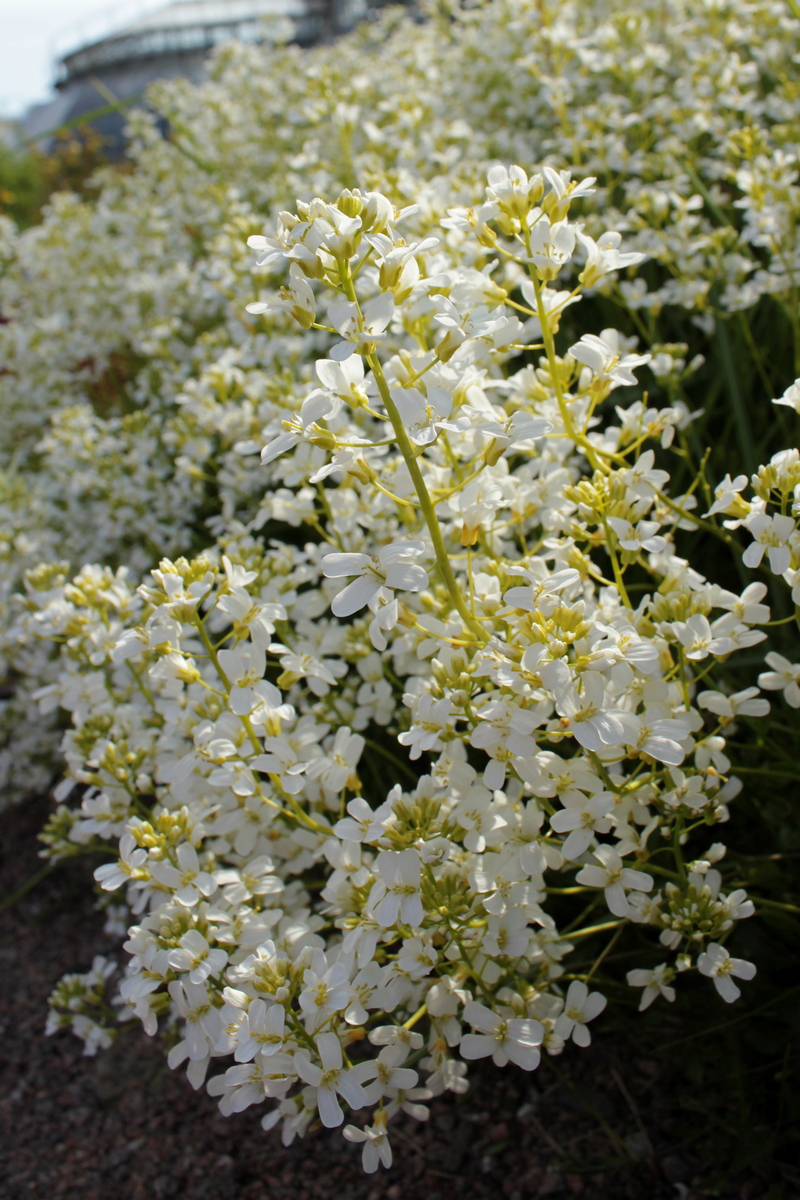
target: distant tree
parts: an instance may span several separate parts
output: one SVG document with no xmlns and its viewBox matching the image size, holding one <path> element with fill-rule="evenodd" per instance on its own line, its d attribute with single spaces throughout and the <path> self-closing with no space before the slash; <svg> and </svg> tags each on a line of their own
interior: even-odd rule
<svg viewBox="0 0 800 1200">
<path fill-rule="evenodd" d="M 70 191 L 85 197 L 93 193 L 92 178 L 97 169 L 106 163 L 106 139 L 86 122 L 72 128 L 64 128 L 57 131 L 55 145 L 51 152 L 45 154 L 35 146 L 15 149 L 0 146 L 0 214 L 9 216 L 23 229 L 40 222 L 43 207 L 52 193 L 59 191 Z"/>
</svg>

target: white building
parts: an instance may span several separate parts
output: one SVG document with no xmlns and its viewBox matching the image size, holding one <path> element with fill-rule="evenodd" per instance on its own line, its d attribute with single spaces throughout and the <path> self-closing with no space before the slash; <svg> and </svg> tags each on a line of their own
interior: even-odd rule
<svg viewBox="0 0 800 1200">
<path fill-rule="evenodd" d="M 284 26 L 289 40 L 308 45 L 334 37 L 355 25 L 366 13 L 364 0 L 175 0 L 95 40 L 90 39 L 62 54 L 56 65 L 56 97 L 29 110 L 21 122 L 25 138 L 43 137 L 62 125 L 118 101 L 139 98 L 152 80 L 181 76 L 197 81 L 203 78 L 205 59 L 215 46 L 232 39 L 253 43 L 267 41 L 276 21 Z M 110 139 L 110 153 L 122 154 L 125 111 L 112 111 L 92 119 L 93 127 Z"/>
</svg>

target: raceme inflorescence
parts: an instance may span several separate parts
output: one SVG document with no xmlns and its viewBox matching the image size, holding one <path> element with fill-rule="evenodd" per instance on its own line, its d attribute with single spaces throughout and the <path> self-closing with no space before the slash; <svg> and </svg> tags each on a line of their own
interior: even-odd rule
<svg viewBox="0 0 800 1200">
<path fill-rule="evenodd" d="M 764 716 L 769 706 L 755 687 L 731 696 L 714 685 L 719 662 L 764 640 L 766 584 L 750 583 L 738 594 L 707 580 L 676 552 L 675 535 L 697 507 L 694 495 L 674 496 L 654 454 L 692 419 L 686 408 L 604 405 L 646 362 L 615 329 L 587 332 L 561 356 L 553 342 L 563 311 L 605 275 L 641 263 L 613 230 L 591 239 L 571 209 L 594 185 L 561 170 L 493 166 L 480 204 L 449 208 L 439 235 L 407 240 L 400 231 L 414 214 L 379 193 L 351 189 L 280 214 L 274 235 L 249 238 L 264 267 L 289 269 L 277 302 L 305 329 L 329 335 L 305 395 L 268 423 L 261 447 L 245 441 L 283 486 L 267 491 L 267 504 L 289 492 L 316 538 L 266 542 L 243 528 L 194 558 L 165 559 L 135 588 L 126 573 L 87 567 L 67 586 L 46 578 L 30 589 L 40 632 L 65 644 L 64 672 L 39 697 L 74 714 L 64 745 L 72 779 L 86 787 L 79 810 L 62 807 L 49 828 L 54 853 L 98 839 L 118 839 L 119 856 L 94 872 L 102 890 L 123 893 L 133 916 L 117 1002 L 152 1034 L 164 1017 L 174 1032 L 168 1061 L 219 1098 L 224 1114 L 266 1103 L 265 1129 L 280 1123 L 287 1142 L 318 1120 L 362 1144 L 365 1169 L 390 1164 L 388 1121 L 400 1109 L 424 1120 L 431 1096 L 465 1089 L 468 1062 L 485 1057 L 532 1072 L 542 1056 L 591 1043 L 589 1024 L 607 1005 L 596 972 L 628 922 L 650 929 L 665 961 L 627 972 L 644 1008 L 696 969 L 729 1001 L 756 969 L 723 946 L 732 927 L 755 911 L 744 890 L 723 886 L 724 843 L 710 839 L 740 789 L 726 753 L 725 730 L 738 715 Z M 761 500 L 744 501 L 741 480 L 721 484 L 713 508 L 744 520 L 780 575 L 791 569 L 794 516 L 769 515 L 800 483 L 796 452 L 765 468 Z M 92 1049 L 108 1035 L 96 1005 L 102 962 L 86 978 L 86 1004 L 72 1004 L 74 976 L 54 996 L 53 1026 L 71 1024 Z M 580 961 L 583 941 L 601 931 L 609 940 L 594 964 Z M 369 1112 L 364 1128 L 346 1122 L 349 1110 Z M 577 259 L 570 287 L 558 278 Z M 387 769 L 399 782 L 378 791 Z"/>
</svg>

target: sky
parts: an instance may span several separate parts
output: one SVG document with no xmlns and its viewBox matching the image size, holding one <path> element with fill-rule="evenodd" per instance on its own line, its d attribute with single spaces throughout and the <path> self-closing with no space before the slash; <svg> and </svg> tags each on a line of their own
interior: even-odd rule
<svg viewBox="0 0 800 1200">
<path fill-rule="evenodd" d="M 58 49 L 65 50 L 85 40 L 100 36 L 114 28 L 159 5 L 151 0 L 90 0 L 0 0 L 0 117 L 18 117 L 32 104 L 47 99 L 51 91 L 52 65 Z"/>
</svg>

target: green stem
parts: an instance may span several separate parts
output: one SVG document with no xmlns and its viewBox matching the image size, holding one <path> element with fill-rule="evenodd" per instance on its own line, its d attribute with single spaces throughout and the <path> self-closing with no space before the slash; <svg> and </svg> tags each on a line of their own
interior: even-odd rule
<svg viewBox="0 0 800 1200">
<path fill-rule="evenodd" d="M 427 1006 L 424 1002 L 419 1009 L 405 1022 L 403 1024 L 402 1028 L 409 1030 L 427 1013 Z"/>
<path fill-rule="evenodd" d="M 395 434 L 398 445 L 405 461 L 419 500 L 420 508 L 425 519 L 431 538 L 439 572 L 455 607 L 465 624 L 481 642 L 485 641 L 484 631 L 476 619 L 471 615 L 462 595 L 450 563 L 442 532 L 436 515 L 435 508 L 425 483 L 413 448 L 404 427 L 399 413 L 393 401 L 377 355 L 373 353 L 366 357 L 370 366 Z"/>
<path fill-rule="evenodd" d="M 738 548 L 738 541 L 710 521 L 682 507 L 661 491 L 656 491 L 657 499 L 672 511 L 678 514 L 681 518 L 688 519 L 698 527 L 703 529 L 712 535 L 723 541 L 726 545 Z"/>
<path fill-rule="evenodd" d="M 365 356 L 372 371 L 394 432 L 396 440 L 412 479 L 432 541 L 439 571 L 453 603 L 465 624 L 481 642 L 485 641 L 484 630 L 472 616 L 461 594 L 459 586 L 452 569 L 437 516 L 417 461 L 417 456 L 404 427 L 399 413 L 394 403 L 377 354 L 373 351 Z M 339 272 L 342 288 L 348 299 L 360 309 L 348 263 L 340 263 Z"/>
<path fill-rule="evenodd" d="M 676 821 L 673 838 L 673 849 L 676 865 L 680 878 L 681 882 L 685 884 L 687 876 L 681 848 L 681 839 L 684 828 L 684 822 L 683 817 L 679 815 Z"/>
<path fill-rule="evenodd" d="M 628 923 L 621 920 L 614 920 L 616 921 L 607 922 L 584 928 L 567 935 L 573 939 L 575 939 L 592 935 L 596 933 L 618 928 L 622 923 Z M 599 965 L 602 960 L 600 958 L 595 966 Z M 568 931 L 561 931 L 566 935 Z"/>
<path fill-rule="evenodd" d="M 52 872 L 57 864 L 56 862 L 48 862 L 45 866 L 41 868 L 25 881 L 16 891 L 5 897 L 0 902 L 0 912 L 12 906 L 23 897 Z"/>
<path fill-rule="evenodd" d="M 614 934 L 606 946 L 595 961 L 584 981 L 587 985 L 593 976 L 616 944 L 623 932 L 627 921 L 622 921 Z"/>
<path fill-rule="evenodd" d="M 759 897 L 755 901 L 756 905 L 763 905 L 767 907 L 789 912 L 796 914 L 800 914 L 800 908 L 796 906 Z"/>
<path fill-rule="evenodd" d="M 534 267 L 530 263 L 529 272 L 533 285 L 537 307 L 537 314 L 542 331 L 542 338 L 550 370 L 553 386 L 566 433 L 576 445 L 581 441 L 580 436 L 576 431 L 564 397 L 558 373 L 554 340 L 542 298 L 542 286 Z M 528 256 L 531 256 L 530 234 L 526 227 L 525 234 L 525 243 Z M 593 467 L 598 466 L 587 451 L 587 456 Z"/>
<path fill-rule="evenodd" d="M 615 539 L 612 531 L 609 527 L 607 520 L 603 518 L 602 523 L 606 536 L 606 548 L 610 558 L 615 581 L 617 589 L 624 604 L 629 609 L 633 608 L 624 583 L 622 570 L 619 561 L 614 543 Z"/>
</svg>

